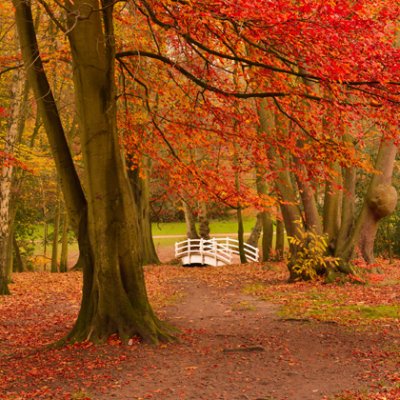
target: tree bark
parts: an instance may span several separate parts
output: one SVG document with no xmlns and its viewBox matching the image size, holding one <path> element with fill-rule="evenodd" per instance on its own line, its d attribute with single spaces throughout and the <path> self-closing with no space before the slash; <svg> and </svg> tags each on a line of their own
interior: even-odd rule
<svg viewBox="0 0 400 400">
<path fill-rule="evenodd" d="M 276 239 L 275 248 L 276 260 L 279 261 L 283 260 L 284 256 L 284 241 L 285 239 L 284 224 L 281 220 L 277 220 L 276 223 Z"/>
<path fill-rule="evenodd" d="M 15 272 L 24 272 L 25 268 L 24 264 L 19 247 L 19 246 L 14 233 L 13 238 L 14 260 L 13 264 L 13 268 Z"/>
<path fill-rule="evenodd" d="M 201 238 L 205 239 L 209 239 L 210 237 L 210 230 L 208 214 L 207 205 L 204 201 L 201 201 L 199 207 L 199 234 Z"/>
<path fill-rule="evenodd" d="M 343 190 L 344 192 L 342 196 L 342 211 L 340 227 L 334 249 L 334 255 L 338 257 L 341 255 L 349 240 L 353 231 L 355 222 L 355 210 L 356 188 L 356 170 L 353 166 L 349 168 L 345 168 L 343 172 Z"/>
<path fill-rule="evenodd" d="M 254 247 L 258 247 L 258 243 L 263 229 L 263 215 L 262 217 L 263 212 L 258 212 L 256 216 L 256 221 L 254 226 L 246 243 Z"/>
<path fill-rule="evenodd" d="M 137 211 L 121 154 L 116 128 L 116 95 L 114 85 L 114 47 L 112 18 L 113 2 L 109 1 L 83 0 L 67 1 L 69 31 L 68 36 L 72 52 L 77 110 L 79 118 L 82 152 L 87 183 L 84 194 L 72 160 L 56 105 L 41 62 L 33 26 L 30 0 L 13 0 L 22 51 L 29 78 L 39 105 L 57 167 L 71 225 L 77 232 L 84 278 L 81 308 L 76 323 L 66 339 L 73 341 L 104 341 L 109 335 L 116 333 L 125 341 L 137 334 L 149 343 L 172 339 L 163 324 L 157 319 L 148 302 L 140 256 L 139 241 L 140 230 L 137 221 Z"/>
<path fill-rule="evenodd" d="M 144 177 L 140 177 L 139 167 L 133 170 L 131 169 L 128 170 L 128 175 L 138 211 L 138 222 L 141 226 L 142 252 L 143 265 L 154 264 L 160 264 L 160 262 L 154 244 L 152 233 L 152 227 L 150 217 L 150 189 L 149 185 L 150 173 L 150 159 L 147 158 L 144 163 Z"/>
<path fill-rule="evenodd" d="M 60 263 L 60 272 L 67 272 L 68 270 L 68 224 L 69 226 L 68 220 L 68 216 L 66 212 L 63 212 L 63 223 L 62 221 L 63 227 L 61 243 L 62 242 L 61 248 Z"/>
<path fill-rule="evenodd" d="M 302 179 L 296 174 L 296 180 L 302 202 L 303 205 L 305 226 L 307 230 L 313 231 L 321 236 L 323 230 L 320 216 L 318 211 L 317 204 L 315 198 L 315 193 L 309 182 Z M 304 174 L 306 174 L 305 168 L 301 166 L 297 158 L 293 158 L 298 168 L 301 168 Z"/>
<path fill-rule="evenodd" d="M 382 138 L 375 165 L 375 168 L 378 173 L 372 177 L 361 211 L 358 217 L 353 231 L 351 236 L 343 248 L 338 249 L 337 256 L 341 258 L 344 264 L 349 262 L 353 254 L 355 246 L 359 244 L 362 255 L 368 263 L 374 263 L 373 247 L 378 226 L 381 219 L 391 214 L 395 209 L 397 202 L 397 192 L 391 184 L 394 163 L 397 152 L 397 147 L 394 142 Z"/>
<path fill-rule="evenodd" d="M 242 263 L 247 263 L 247 260 L 244 248 L 244 229 L 242 213 L 242 208 L 240 204 L 238 204 L 237 208 L 237 212 L 238 232 L 238 242 L 240 261 Z"/>
<path fill-rule="evenodd" d="M 324 206 L 323 213 L 323 231 L 328 235 L 328 239 L 329 243 L 336 240 L 339 231 L 341 218 L 340 212 L 341 198 L 341 192 L 334 188 L 334 184 L 327 181 L 325 188 Z M 335 180 L 336 185 L 341 183 L 341 171 L 336 164 L 333 169 L 337 172 L 337 176 Z"/>
<path fill-rule="evenodd" d="M 8 277 L 9 279 L 8 269 L 9 261 L 12 254 L 11 224 L 12 218 L 11 213 L 13 169 L 12 162 L 3 164 L 0 168 L 0 260 L 0 295 L 5 295 L 10 293 L 8 287 Z M 13 155 L 21 130 L 23 130 L 23 125 L 21 128 L 21 121 L 23 117 L 25 105 L 24 99 L 27 91 L 26 81 L 21 73 L 17 72 L 14 77 L 12 88 L 12 103 L 11 107 L 12 113 L 9 127 L 5 139 L 4 152 L 9 155 Z"/>
<path fill-rule="evenodd" d="M 387 142 L 383 140 L 381 143 L 375 168 L 381 172 L 381 174 L 373 177 L 366 196 L 365 212 L 362 224 L 360 228 L 360 236 L 358 244 L 362 255 L 365 261 L 369 264 L 375 263 L 374 250 L 374 243 L 380 220 L 385 217 L 393 213 L 396 207 L 398 195 L 396 189 L 391 185 L 394 163 L 397 152 L 397 145 L 392 142 Z"/>
<path fill-rule="evenodd" d="M 190 207 L 187 202 L 187 201 L 182 199 L 182 202 L 185 220 L 186 224 L 187 236 L 188 239 L 199 239 L 199 236 L 197 232 L 195 220 L 193 213 Z"/>
<path fill-rule="evenodd" d="M 54 218 L 53 234 L 52 250 L 51 265 L 51 273 L 59 272 L 58 261 L 58 250 L 59 232 L 59 228 L 61 216 L 60 199 L 60 187 L 57 182 L 56 201 L 56 206 Z"/>
<path fill-rule="evenodd" d="M 272 247 L 273 233 L 273 224 L 270 213 L 266 209 L 257 214 L 256 224 L 251 233 L 250 237 L 246 243 L 251 244 L 255 247 L 258 247 L 259 238 L 262 231 L 262 259 L 264 262 L 269 260 Z M 260 167 L 256 167 L 256 184 L 257 192 L 260 197 L 267 195 L 267 186 L 265 180 L 264 173 L 262 172 Z"/>
</svg>

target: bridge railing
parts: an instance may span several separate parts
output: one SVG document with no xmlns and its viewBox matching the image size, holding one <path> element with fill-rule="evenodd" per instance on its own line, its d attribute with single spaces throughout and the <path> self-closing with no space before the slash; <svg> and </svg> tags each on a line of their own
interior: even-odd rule
<svg viewBox="0 0 400 400">
<path fill-rule="evenodd" d="M 213 260 L 213 265 L 228 264 L 232 264 L 232 256 L 235 254 L 239 255 L 239 242 L 233 238 L 225 237 L 227 238 L 195 239 L 188 239 L 175 244 L 175 258 L 181 258 L 188 263 L 196 262 L 205 263 L 206 258 L 209 257 Z M 254 262 L 259 262 L 259 249 L 245 243 L 244 246 L 244 250 L 247 260 Z"/>
<path fill-rule="evenodd" d="M 259 261 L 259 249 L 253 246 L 243 242 L 244 252 L 248 261 L 257 262 Z M 227 237 L 225 238 L 217 238 L 217 239 L 221 244 L 223 243 L 225 247 L 229 248 L 234 254 L 238 255 L 240 254 L 239 249 L 239 241 L 235 239 Z"/>
</svg>

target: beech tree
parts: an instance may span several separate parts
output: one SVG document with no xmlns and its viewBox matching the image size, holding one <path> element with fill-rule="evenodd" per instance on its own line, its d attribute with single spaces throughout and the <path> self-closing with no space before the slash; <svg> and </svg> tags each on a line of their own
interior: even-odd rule
<svg viewBox="0 0 400 400">
<path fill-rule="evenodd" d="M 77 321 L 67 338 L 72 341 L 90 340 L 95 341 L 105 340 L 111 333 L 117 333 L 124 341 L 137 334 L 150 343 L 171 338 L 165 327 L 156 317 L 148 302 L 140 257 L 140 238 L 137 211 L 122 157 L 116 127 L 116 98 L 114 76 L 114 57 L 115 49 L 113 23 L 113 1 L 65 1 L 67 25 L 60 27 L 67 33 L 72 55 L 76 104 L 80 127 L 80 140 L 86 176 L 85 193 L 72 160 L 65 134 L 40 55 L 34 28 L 30 1 L 14 0 L 16 20 L 21 48 L 30 84 L 35 94 L 55 160 L 71 225 L 77 234 L 84 277 L 83 300 Z"/>
</svg>

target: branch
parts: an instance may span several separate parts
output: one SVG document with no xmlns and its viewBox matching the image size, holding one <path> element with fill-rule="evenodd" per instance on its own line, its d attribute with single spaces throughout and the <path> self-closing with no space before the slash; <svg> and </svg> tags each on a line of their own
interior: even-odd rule
<svg viewBox="0 0 400 400">
<path fill-rule="evenodd" d="M 169 65 L 181 73 L 199 86 L 206 90 L 219 94 L 226 96 L 231 96 L 242 99 L 256 98 L 279 97 L 284 97 L 289 95 L 289 93 L 281 92 L 269 92 L 251 93 L 229 92 L 211 85 L 203 80 L 197 77 L 187 70 L 170 59 L 164 56 L 158 54 L 152 53 L 145 51 L 134 50 L 128 51 L 120 52 L 116 54 L 116 58 L 119 59 L 126 57 L 131 57 L 142 56 L 159 60 L 165 64 Z M 306 96 L 306 97 L 315 99 L 315 96 Z"/>
</svg>

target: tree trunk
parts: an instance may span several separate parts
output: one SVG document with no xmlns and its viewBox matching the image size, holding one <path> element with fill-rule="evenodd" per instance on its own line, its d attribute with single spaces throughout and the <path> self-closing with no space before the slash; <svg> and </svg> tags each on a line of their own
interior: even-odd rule
<svg viewBox="0 0 400 400">
<path fill-rule="evenodd" d="M 262 217 L 263 212 L 259 212 L 256 216 L 256 222 L 254 226 L 246 243 L 254 247 L 258 247 L 259 237 L 260 239 L 261 235 L 263 227 L 263 215 Z"/>
<path fill-rule="evenodd" d="M 45 272 L 47 269 L 47 253 L 48 235 L 48 225 L 47 221 L 44 221 L 43 238 L 43 256 L 45 260 L 43 267 Z"/>
<path fill-rule="evenodd" d="M 244 229 L 242 213 L 242 207 L 239 201 L 237 205 L 236 211 L 238 227 L 238 235 L 237 233 L 238 241 L 238 248 L 240 260 L 241 263 L 247 263 L 247 260 L 244 247 Z M 240 193 L 240 176 L 238 170 L 235 173 L 235 187 L 238 193 Z M 238 156 L 238 150 L 235 145 L 235 153 L 233 162 L 237 167 L 239 163 Z"/>
<path fill-rule="evenodd" d="M 144 177 L 140 177 L 139 168 L 133 169 L 128 169 L 128 175 L 138 211 L 138 222 L 141 226 L 141 231 L 142 233 L 141 238 L 143 242 L 141 247 L 142 251 L 142 257 L 144 265 L 155 264 L 160 264 L 160 262 L 154 244 L 152 233 L 152 227 L 150 217 L 150 189 L 149 185 L 150 173 L 150 159 L 146 158 L 145 163 Z"/>
<path fill-rule="evenodd" d="M 283 260 L 284 256 L 284 244 L 285 240 L 284 223 L 280 220 L 276 220 L 276 237 L 275 248 L 276 260 L 279 261 Z"/>
<path fill-rule="evenodd" d="M 18 243 L 14 233 L 13 238 L 13 243 L 14 255 L 13 268 L 15 272 L 24 272 L 25 268 L 24 264 L 20 251 Z"/>
<path fill-rule="evenodd" d="M 14 219 L 13 216 L 10 225 L 10 231 L 9 236 L 7 260 L 6 262 L 7 280 L 10 282 L 12 278 L 12 272 L 14 272 L 14 245 L 13 241 L 15 228 L 14 225 Z"/>
<path fill-rule="evenodd" d="M 320 218 L 315 197 L 315 193 L 309 182 L 300 178 L 297 174 L 296 176 L 296 180 L 302 202 L 304 211 L 304 216 L 305 226 L 308 231 L 313 231 L 321 236 L 323 230 L 322 227 L 321 218 Z M 294 158 L 297 168 L 301 168 L 306 175 L 305 168 L 301 166 L 297 158 Z"/>
<path fill-rule="evenodd" d="M 199 239 L 199 236 L 197 232 L 195 220 L 193 213 L 190 207 L 186 201 L 182 200 L 183 209 L 185 218 L 187 233 L 187 238 L 190 239 Z"/>
<path fill-rule="evenodd" d="M 356 170 L 354 166 L 349 168 L 345 168 L 343 172 L 343 185 L 342 206 L 342 211 L 340 228 L 337 237 L 336 243 L 334 249 L 334 254 L 337 258 L 341 255 L 349 240 L 353 231 L 355 222 L 355 210 L 356 188 Z"/>
<path fill-rule="evenodd" d="M 52 248 L 51 267 L 51 271 L 52 273 L 59 272 L 58 261 L 58 250 L 59 228 L 61 215 L 60 200 L 60 187 L 58 183 L 57 182 L 56 204 L 56 208 L 54 217 L 53 236 Z"/>
<path fill-rule="evenodd" d="M 301 237 L 300 233 L 304 231 L 304 223 L 298 203 L 289 170 L 284 164 L 281 156 L 277 155 L 275 149 L 271 146 L 268 151 L 268 155 L 277 172 L 277 179 L 275 179 L 275 185 L 278 195 L 285 228 L 288 235 L 295 238 Z M 262 99 L 259 111 L 260 126 L 263 131 L 267 133 L 286 129 L 281 120 L 269 110 L 267 101 Z M 292 268 L 296 254 L 296 247 L 292 244 L 290 244 L 291 259 L 288 263 L 288 267 L 290 274 L 290 280 L 293 281 L 300 278 Z"/>
<path fill-rule="evenodd" d="M 334 183 L 326 182 L 325 191 L 324 203 L 323 216 L 323 227 L 324 233 L 328 234 L 328 239 L 329 243 L 336 240 L 339 231 L 341 216 L 340 214 L 341 192 L 334 187 Z M 335 179 L 335 184 L 341 184 L 341 171 L 338 166 L 335 165 L 334 169 L 338 175 Z"/>
<path fill-rule="evenodd" d="M 240 204 L 238 204 L 237 208 L 237 212 L 238 232 L 238 242 L 240 261 L 242 263 L 247 263 L 247 260 L 244 248 L 244 228 L 242 214 L 242 208 Z"/>
<path fill-rule="evenodd" d="M 9 294 L 8 283 L 8 267 L 10 258 L 12 253 L 11 238 L 11 233 L 12 229 L 11 224 L 12 180 L 13 182 L 13 167 L 12 163 L 6 163 L 0 167 L 0 295 Z M 21 128 L 21 121 L 23 117 L 25 105 L 24 99 L 24 95 L 27 91 L 26 81 L 21 73 L 17 71 L 12 86 L 12 95 L 11 118 L 10 125 L 5 138 L 4 153 L 12 156 L 22 129 L 23 131 L 23 125 Z"/>
<path fill-rule="evenodd" d="M 261 212 L 261 218 L 262 240 L 261 246 L 262 254 L 262 261 L 266 262 L 266 261 L 270 260 L 273 240 L 273 232 L 274 234 L 273 221 L 270 212 L 266 210 Z M 264 179 L 262 172 L 261 174 L 259 168 L 257 168 L 256 180 L 257 191 L 260 197 L 267 195 L 267 186 Z M 257 246 L 258 244 L 258 238 L 257 240 Z"/>
<path fill-rule="evenodd" d="M 84 194 L 72 160 L 57 109 L 40 58 L 33 26 L 30 0 L 13 0 L 16 11 L 16 18 L 24 61 L 29 71 L 29 78 L 38 102 L 55 159 L 71 224 L 77 232 L 84 278 L 81 308 L 76 323 L 67 338 L 72 341 L 104 341 L 109 335 L 116 333 L 125 341 L 137 334 L 147 341 L 152 343 L 171 338 L 153 312 L 148 302 L 140 256 L 140 231 L 137 221 L 137 211 L 120 150 L 116 128 L 114 74 L 114 49 L 112 17 L 113 10 L 111 1 L 77 0 L 72 4 L 67 0 L 69 29 L 68 35 L 72 51 L 77 112 L 79 116 L 82 151 L 87 183 Z"/>
<path fill-rule="evenodd" d="M 199 207 L 199 234 L 201 238 L 205 239 L 209 239 L 210 237 L 210 229 L 208 215 L 207 204 L 203 201 L 201 201 Z"/>
<path fill-rule="evenodd" d="M 61 248 L 60 263 L 60 272 L 67 272 L 68 270 L 68 220 L 68 216 L 66 212 L 64 212 L 63 215 L 63 227 L 61 243 L 62 242 Z"/>
<path fill-rule="evenodd" d="M 357 219 L 353 232 L 343 248 L 339 248 L 336 255 L 342 259 L 344 265 L 348 264 L 353 254 L 355 246 L 359 243 L 362 254 L 365 260 L 369 263 L 374 263 L 373 247 L 378 226 L 381 219 L 391 214 L 395 209 L 397 202 L 397 192 L 391 184 L 394 163 L 397 152 L 397 146 L 392 142 L 382 138 L 375 165 L 375 168 L 378 173 L 372 177 L 359 217 Z"/>
<path fill-rule="evenodd" d="M 397 153 L 397 146 L 392 142 L 387 142 L 383 140 L 381 143 L 376 164 L 376 169 L 381 171 L 382 175 L 374 176 L 369 187 L 366 197 L 365 214 L 360 230 L 360 236 L 358 244 L 362 255 L 365 261 L 369 264 L 375 263 L 374 250 L 374 244 L 376 235 L 380 220 L 385 217 L 393 213 L 396 207 L 398 195 L 396 190 L 391 184 L 395 158 Z"/>
<path fill-rule="evenodd" d="M 263 212 L 262 213 L 262 228 L 263 232 L 262 241 L 262 252 L 263 256 L 262 260 L 265 262 L 270 260 L 271 256 L 272 243 L 273 239 L 273 221 L 272 221 L 270 213 L 266 211 L 265 211 Z"/>
</svg>

